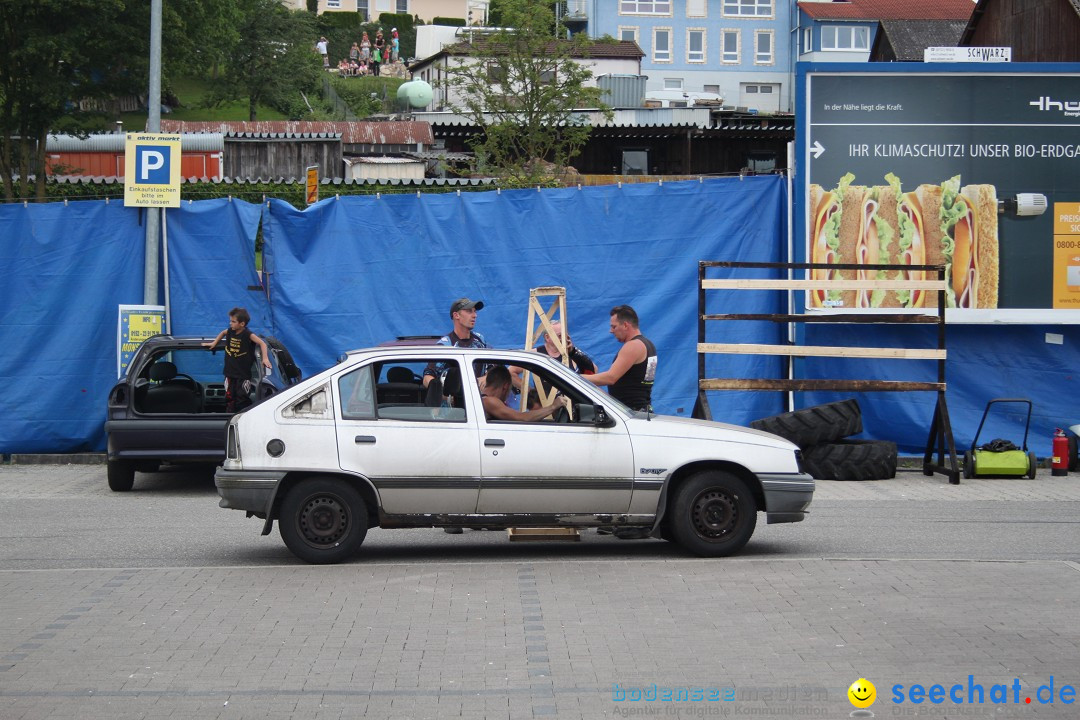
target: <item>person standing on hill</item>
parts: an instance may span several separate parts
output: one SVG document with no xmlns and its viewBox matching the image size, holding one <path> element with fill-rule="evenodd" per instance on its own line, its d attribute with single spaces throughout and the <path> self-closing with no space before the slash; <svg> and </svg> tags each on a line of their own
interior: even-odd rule
<svg viewBox="0 0 1080 720">
<path fill-rule="evenodd" d="M 371 42 L 366 31 L 362 34 L 362 39 L 360 44 L 361 58 L 365 65 L 371 60 Z"/>
</svg>

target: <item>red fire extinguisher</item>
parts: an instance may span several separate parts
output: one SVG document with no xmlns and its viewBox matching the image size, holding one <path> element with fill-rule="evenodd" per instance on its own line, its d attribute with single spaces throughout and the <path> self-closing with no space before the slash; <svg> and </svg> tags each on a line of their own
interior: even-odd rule
<svg viewBox="0 0 1080 720">
<path fill-rule="evenodd" d="M 1068 439 L 1065 433 L 1061 428 L 1056 428 L 1053 436 L 1052 455 L 1052 476 L 1064 476 L 1068 474 L 1069 460 L 1069 444 Z"/>
</svg>

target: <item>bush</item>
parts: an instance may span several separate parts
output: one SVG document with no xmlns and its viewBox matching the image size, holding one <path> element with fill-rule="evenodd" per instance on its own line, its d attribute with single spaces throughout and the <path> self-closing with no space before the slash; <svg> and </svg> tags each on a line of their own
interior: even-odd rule
<svg viewBox="0 0 1080 720">
<path fill-rule="evenodd" d="M 466 20 L 463 18 L 455 18 L 435 17 L 432 21 L 433 25 L 458 27 L 462 27 L 466 26 Z"/>
<path fill-rule="evenodd" d="M 374 114 L 391 111 L 395 106 L 397 89 L 405 81 L 395 78 L 386 78 L 366 76 L 354 78 L 333 77 L 331 81 L 334 89 L 341 98 L 360 119 Z"/>
</svg>

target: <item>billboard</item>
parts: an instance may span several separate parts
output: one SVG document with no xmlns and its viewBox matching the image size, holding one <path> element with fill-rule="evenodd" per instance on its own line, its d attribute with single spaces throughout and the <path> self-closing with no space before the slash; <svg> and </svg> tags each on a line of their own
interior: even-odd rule
<svg viewBox="0 0 1080 720">
<path fill-rule="evenodd" d="M 804 258 L 807 262 L 866 264 L 866 271 L 821 271 L 825 279 L 924 279 L 916 272 L 876 271 L 874 265 L 946 265 L 948 320 L 958 322 L 1077 323 L 1080 319 L 1080 77 L 1077 67 L 1045 64 L 929 65 L 899 63 L 831 64 L 799 65 L 799 196 Z M 936 293 L 896 290 L 824 290 L 806 294 L 806 308 L 822 312 L 934 312 L 937 304 Z"/>
</svg>

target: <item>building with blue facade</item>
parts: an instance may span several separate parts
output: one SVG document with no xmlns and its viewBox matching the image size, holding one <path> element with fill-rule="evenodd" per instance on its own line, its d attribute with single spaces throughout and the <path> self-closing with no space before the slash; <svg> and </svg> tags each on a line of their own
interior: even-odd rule
<svg viewBox="0 0 1080 720">
<path fill-rule="evenodd" d="M 794 71 L 791 34 L 794 0 L 568 0 L 568 16 L 588 18 L 588 34 L 593 37 L 609 35 L 617 39 L 636 41 L 645 54 L 641 72 L 648 77 L 645 91 L 684 91 L 690 96 L 694 93 L 715 93 L 721 96 L 725 106 L 743 107 L 763 113 L 791 112 Z"/>
</svg>

